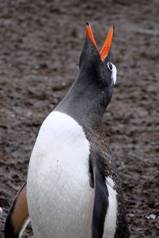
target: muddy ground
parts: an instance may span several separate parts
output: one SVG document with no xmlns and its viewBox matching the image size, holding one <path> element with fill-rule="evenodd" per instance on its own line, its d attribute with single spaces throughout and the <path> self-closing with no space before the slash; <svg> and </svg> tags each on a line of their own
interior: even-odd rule
<svg viewBox="0 0 159 238">
<path fill-rule="evenodd" d="M 104 134 L 113 153 L 122 181 L 127 210 L 127 214 L 131 238 L 159 238 L 159 232 L 159 101 L 159 19 L 159 0 L 146 1 L 111 0 L 91 1 L 85 0 L 79 1 L 69 0 L 65 1 L 55 0 L 26 0 L 6 1 L 0 0 L 0 206 L 6 211 L 19 188 L 26 179 L 29 157 L 40 126 L 43 120 L 64 95 L 70 85 L 77 76 L 78 72 L 78 63 L 84 37 L 84 26 L 86 21 L 92 22 L 99 45 L 104 38 L 107 27 L 110 23 L 115 23 L 117 30 L 112 51 L 115 63 L 118 69 L 118 84 L 115 88 L 112 101 L 104 117 Z M 1 237 L 5 216 L 5 211 L 0 219 Z"/>
</svg>

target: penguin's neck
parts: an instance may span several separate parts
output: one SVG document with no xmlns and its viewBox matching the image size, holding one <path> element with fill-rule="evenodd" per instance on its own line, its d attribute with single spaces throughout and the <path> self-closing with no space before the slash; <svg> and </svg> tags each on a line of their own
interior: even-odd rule
<svg viewBox="0 0 159 238">
<path fill-rule="evenodd" d="M 77 80 L 64 98 L 61 102 L 56 108 L 55 110 L 57 110 L 66 113 L 71 116 L 80 123 L 83 127 L 93 129 L 97 129 L 101 127 L 102 118 L 105 111 L 106 107 L 109 102 L 109 99 L 104 95 L 104 91 L 101 87 L 97 87 L 96 83 L 92 83 L 92 81 L 88 80 L 87 79 L 84 83 L 84 80 Z"/>
</svg>

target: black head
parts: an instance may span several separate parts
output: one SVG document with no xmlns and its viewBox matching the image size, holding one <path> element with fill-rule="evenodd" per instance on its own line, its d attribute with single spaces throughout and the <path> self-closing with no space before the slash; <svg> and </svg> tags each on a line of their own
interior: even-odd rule
<svg viewBox="0 0 159 238">
<path fill-rule="evenodd" d="M 104 42 L 102 49 L 99 52 L 93 33 L 91 26 L 87 23 L 86 30 L 86 37 L 82 52 L 80 58 L 79 68 L 80 67 L 79 81 L 84 83 L 88 87 L 92 88 L 93 85 L 99 93 L 95 94 L 96 97 L 102 97 L 103 99 L 104 106 L 106 107 L 110 101 L 112 95 L 113 89 L 113 87 L 115 83 L 115 78 L 113 77 L 114 67 L 112 63 L 111 62 L 111 57 L 110 50 L 112 42 L 113 37 L 114 27 L 110 27 L 108 34 Z"/>
<path fill-rule="evenodd" d="M 113 88 L 115 81 L 114 71 L 115 67 L 111 62 L 110 50 L 112 42 L 114 27 L 110 27 L 108 34 L 101 50 L 99 52 L 91 27 L 88 23 L 86 26 L 86 36 L 82 52 L 80 57 L 79 68 L 79 77 L 74 83 L 70 90 L 58 107 L 58 111 L 59 110 L 66 112 L 72 116 L 82 124 L 88 125 L 95 126 L 100 123 L 103 115 L 107 106 L 110 101 L 112 96 Z"/>
</svg>

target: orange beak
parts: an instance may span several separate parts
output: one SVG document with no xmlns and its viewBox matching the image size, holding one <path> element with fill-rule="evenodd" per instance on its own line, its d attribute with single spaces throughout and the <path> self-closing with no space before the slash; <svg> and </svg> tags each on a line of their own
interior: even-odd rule
<svg viewBox="0 0 159 238">
<path fill-rule="evenodd" d="M 113 39 L 114 31 L 114 27 L 113 25 L 109 27 L 108 33 L 106 37 L 102 47 L 100 51 L 98 49 L 97 45 L 92 29 L 91 25 L 87 23 L 86 28 L 86 35 L 97 50 L 99 53 L 101 59 L 103 62 L 108 55 L 109 54 Z"/>
</svg>

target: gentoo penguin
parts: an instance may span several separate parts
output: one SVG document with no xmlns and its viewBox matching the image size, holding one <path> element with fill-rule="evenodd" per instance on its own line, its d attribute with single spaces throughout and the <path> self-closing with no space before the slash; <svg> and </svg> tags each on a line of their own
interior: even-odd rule
<svg viewBox="0 0 159 238">
<path fill-rule="evenodd" d="M 44 121 L 40 129 L 31 157 L 28 170 L 27 187 L 24 185 L 18 194 L 7 217 L 5 228 L 5 238 L 13 238 L 18 237 L 25 222 L 30 216 L 35 238 L 122 238 L 128 238 L 129 234 L 125 214 L 122 196 L 115 167 L 109 151 L 103 144 L 100 132 L 102 127 L 102 118 L 106 108 L 111 99 L 114 85 L 116 81 L 116 67 L 111 62 L 110 52 L 114 30 L 113 26 L 110 27 L 108 33 L 101 50 L 99 51 L 97 45 L 91 26 L 87 23 L 86 28 L 86 36 L 82 52 L 80 58 L 78 79 L 74 82 L 68 93 L 55 109 L 50 113 Z"/>
</svg>

